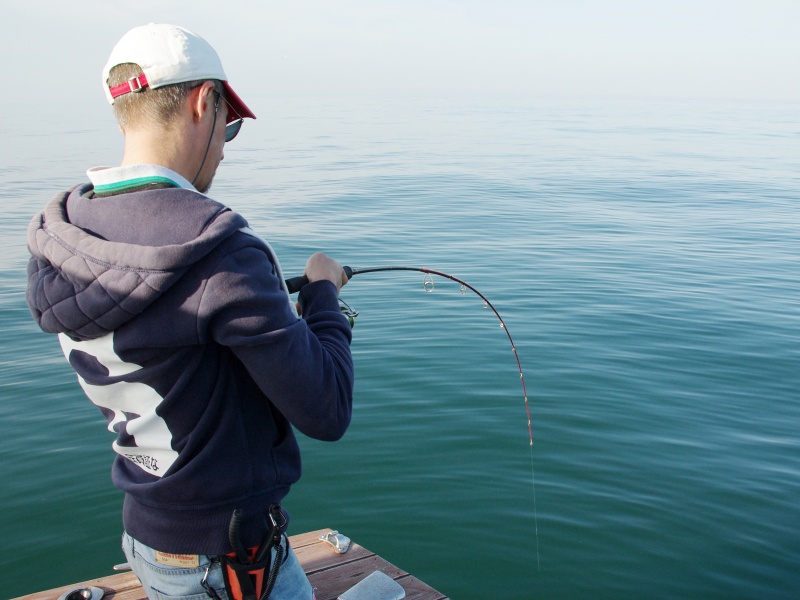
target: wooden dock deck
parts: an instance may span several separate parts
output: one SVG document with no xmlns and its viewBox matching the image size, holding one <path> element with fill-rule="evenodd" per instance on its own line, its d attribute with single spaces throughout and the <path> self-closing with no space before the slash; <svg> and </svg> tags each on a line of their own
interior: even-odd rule
<svg viewBox="0 0 800 600">
<path fill-rule="evenodd" d="M 338 596 L 378 569 L 395 580 L 405 589 L 406 598 L 412 600 L 446 600 L 446 596 L 353 541 L 345 554 L 335 554 L 330 544 L 320 540 L 319 536 L 329 533 L 330 528 L 291 536 L 290 542 L 315 591 L 316 600 L 336 600 Z M 67 585 L 59 588 L 27 595 L 13 600 L 55 600 L 63 593 L 75 587 L 94 586 L 102 588 L 105 592 L 103 600 L 148 600 L 136 577 L 131 571 L 84 582 Z"/>
</svg>

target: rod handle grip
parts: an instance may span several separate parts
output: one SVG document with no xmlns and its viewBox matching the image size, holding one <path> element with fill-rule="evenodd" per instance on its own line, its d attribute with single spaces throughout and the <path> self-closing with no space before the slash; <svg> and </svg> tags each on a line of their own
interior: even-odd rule
<svg viewBox="0 0 800 600">
<path fill-rule="evenodd" d="M 293 277 L 285 280 L 286 285 L 289 293 L 292 294 L 299 291 L 304 286 L 309 283 L 308 277 L 304 275 Z M 353 269 L 348 266 L 343 266 L 343 269 L 348 280 L 353 277 Z"/>
</svg>

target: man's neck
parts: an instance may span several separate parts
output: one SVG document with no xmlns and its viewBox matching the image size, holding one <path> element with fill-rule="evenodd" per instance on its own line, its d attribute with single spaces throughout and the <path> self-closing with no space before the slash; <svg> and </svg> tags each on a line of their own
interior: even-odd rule
<svg viewBox="0 0 800 600">
<path fill-rule="evenodd" d="M 163 136 L 156 136 L 145 130 L 128 131 L 125 136 L 125 143 L 121 166 L 140 164 L 152 164 L 162 166 L 170 169 L 190 180 L 193 175 L 188 173 L 192 169 L 186 164 L 189 157 L 185 156 L 185 152 L 180 151 L 180 144 L 170 140 L 165 140 Z"/>
</svg>

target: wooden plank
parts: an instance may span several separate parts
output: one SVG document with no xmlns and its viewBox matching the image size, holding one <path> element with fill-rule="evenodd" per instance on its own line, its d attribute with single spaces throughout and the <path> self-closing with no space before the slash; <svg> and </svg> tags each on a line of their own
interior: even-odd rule
<svg viewBox="0 0 800 600">
<path fill-rule="evenodd" d="M 447 597 L 359 544 L 353 543 L 345 554 L 335 554 L 330 544 L 322 541 L 319 537 L 331 531 L 329 528 L 290 536 L 290 542 L 315 591 L 316 600 L 335 600 L 341 594 L 376 570 L 380 570 L 397 581 L 404 589 L 409 600 L 446 600 Z M 21 597 L 14 600 L 53 600 L 68 590 L 81 587 L 96 586 L 105 590 L 104 600 L 148 600 L 136 577 L 131 571 L 65 586 Z"/>
<path fill-rule="evenodd" d="M 293 535 L 289 538 L 292 546 L 295 550 L 300 547 L 317 544 L 321 543 L 319 537 L 332 531 L 330 528 L 326 528 L 317 530 Z"/>
</svg>

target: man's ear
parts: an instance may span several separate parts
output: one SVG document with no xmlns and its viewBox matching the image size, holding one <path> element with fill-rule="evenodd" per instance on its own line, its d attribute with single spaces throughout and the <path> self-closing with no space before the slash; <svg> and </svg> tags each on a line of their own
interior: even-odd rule
<svg viewBox="0 0 800 600">
<path fill-rule="evenodd" d="M 189 102 L 194 122 L 199 122 L 203 119 L 204 115 L 210 111 L 214 111 L 216 99 L 214 92 L 215 90 L 215 84 L 211 81 L 206 81 L 200 86 L 192 90 L 189 98 Z"/>
</svg>

